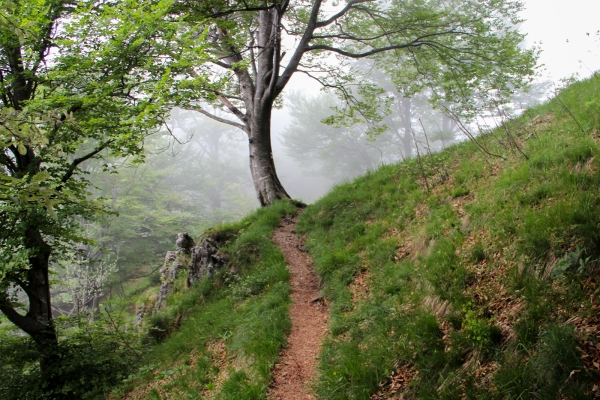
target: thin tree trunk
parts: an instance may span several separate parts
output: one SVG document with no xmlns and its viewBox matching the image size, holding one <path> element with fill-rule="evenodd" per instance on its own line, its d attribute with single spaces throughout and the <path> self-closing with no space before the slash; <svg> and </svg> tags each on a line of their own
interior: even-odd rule
<svg viewBox="0 0 600 400">
<path fill-rule="evenodd" d="M 412 142 L 411 121 L 412 117 L 411 108 L 411 98 L 402 98 L 401 104 L 403 125 L 404 127 L 404 134 L 403 138 L 404 154 L 405 159 L 408 159 L 412 157 Z"/>
</svg>

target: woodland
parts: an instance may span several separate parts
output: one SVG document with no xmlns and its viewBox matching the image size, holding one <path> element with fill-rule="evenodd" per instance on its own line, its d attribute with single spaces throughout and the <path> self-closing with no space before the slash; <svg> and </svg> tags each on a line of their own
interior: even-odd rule
<svg viewBox="0 0 600 400">
<path fill-rule="evenodd" d="M 597 77 L 549 92 L 550 82 L 536 82 L 538 48 L 525 49 L 519 27 L 522 4 L 509 0 L 459 0 L 241 1 L 118 0 L 114 1 L 0 0 L 0 372 L 0 397 L 8 399 L 160 398 L 274 398 L 288 336 L 295 328 L 288 256 L 271 239 L 283 225 L 302 237 L 296 248 L 313 258 L 317 296 L 308 303 L 320 307 L 328 323 L 310 383 L 303 383 L 315 398 L 593 398 L 598 395 L 599 329 L 595 316 L 600 232 L 597 225 L 598 129 Z M 310 206 L 290 197 L 295 183 L 284 176 L 316 175 L 334 189 Z M 319 94 L 285 90 L 293 76 L 309 77 L 323 88 Z M 274 114 L 286 109 L 287 126 L 275 126 Z M 282 161 L 274 159 L 275 148 L 286 154 Z"/>
</svg>

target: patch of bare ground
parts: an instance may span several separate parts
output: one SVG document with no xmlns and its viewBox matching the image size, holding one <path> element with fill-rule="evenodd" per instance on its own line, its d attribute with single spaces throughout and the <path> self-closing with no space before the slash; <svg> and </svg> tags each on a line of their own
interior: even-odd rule
<svg viewBox="0 0 600 400">
<path fill-rule="evenodd" d="M 349 286 L 353 299 L 353 304 L 355 304 L 362 300 L 366 299 L 369 295 L 369 285 L 368 287 L 370 276 L 368 269 L 361 269 L 355 276 L 352 283 Z"/>
<path fill-rule="evenodd" d="M 378 392 L 370 397 L 370 400 L 382 400 L 386 399 L 399 400 L 407 400 L 411 398 L 406 392 L 405 390 L 411 381 L 418 373 L 411 364 L 402 364 L 396 363 L 394 371 L 391 373 L 386 382 L 380 384 Z"/>
<path fill-rule="evenodd" d="M 284 255 L 291 275 L 291 292 L 292 304 L 290 308 L 290 315 L 292 326 L 286 348 L 281 352 L 279 360 L 273 368 L 272 379 L 268 393 L 268 398 L 274 400 L 288 400 L 311 399 L 315 398 L 309 386 L 311 379 L 315 377 L 315 372 L 322 341 L 325 336 L 327 329 L 328 313 L 325 301 L 320 297 L 319 288 L 319 280 L 314 271 L 310 255 L 301 249 L 300 243 L 295 233 L 298 214 L 291 219 L 285 218 L 273 234 L 273 242 L 280 248 Z"/>
<path fill-rule="evenodd" d="M 176 373 L 168 376 L 165 376 L 159 379 L 162 372 L 159 368 L 153 372 L 154 380 L 145 383 L 136 387 L 124 396 L 121 400 L 140 400 L 149 398 L 152 391 L 155 391 L 162 396 L 167 396 L 163 389 L 165 387 L 169 385 L 176 377 L 185 375 L 189 370 L 195 366 L 198 356 L 196 353 L 191 353 L 189 361 L 189 368 L 182 368 L 183 363 L 179 362 L 173 366 Z M 113 395 L 108 395 L 108 399 L 116 399 L 117 397 Z M 200 390 L 200 386 L 196 389 Z"/>
</svg>

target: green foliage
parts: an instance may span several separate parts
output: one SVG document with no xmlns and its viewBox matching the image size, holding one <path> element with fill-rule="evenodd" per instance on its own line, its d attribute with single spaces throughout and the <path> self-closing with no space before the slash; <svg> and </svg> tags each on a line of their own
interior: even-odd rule
<svg viewBox="0 0 600 400">
<path fill-rule="evenodd" d="M 20 286 L 29 296 L 30 312 L 41 313 L 34 303 L 51 301 L 31 293 L 48 292 L 49 259 L 60 261 L 75 243 L 90 243 L 79 227 L 82 219 L 91 221 L 108 212 L 108 208 L 89 193 L 90 183 L 83 168 L 88 160 L 129 156 L 139 162 L 143 157 L 143 139 L 164 119 L 172 105 L 168 100 L 175 81 L 170 59 L 157 57 L 169 34 L 168 25 L 162 23 L 169 1 L 156 1 L 131 9 L 131 3 L 111 3 L 96 7 L 96 2 L 36 1 L 4 1 L 0 21 L 0 66 L 3 84 L 0 90 L 0 222 L 4 228 L 0 232 L 0 257 L 3 261 L 0 276 L 0 306 L 12 316 L 12 306 L 6 294 L 11 285 Z M 47 325 L 51 315 L 30 315 Z M 15 316 L 13 322 L 22 320 Z"/>
<path fill-rule="evenodd" d="M 170 134 L 159 132 L 146 140 L 145 147 L 148 154 L 143 164 L 128 164 L 116 169 L 117 174 L 101 173 L 98 165 L 87 168 L 94 175 L 90 177 L 98 195 L 109 200 L 107 205 L 119 215 L 109 215 L 88 228 L 95 242 L 118 255 L 121 274 L 118 279 L 123 280 L 132 269 L 150 263 L 157 266 L 166 251 L 172 248 L 176 235 L 180 232 L 186 232 L 196 239 L 210 225 L 226 222 L 240 218 L 255 205 L 255 200 L 251 197 L 252 191 L 245 183 L 250 179 L 236 143 L 240 136 L 224 125 L 220 125 L 205 118 L 196 118 L 180 110 L 171 112 L 171 118 L 168 122 L 170 129 L 177 133 L 182 144 L 177 143 Z"/>
<path fill-rule="evenodd" d="M 476 138 L 485 148 L 506 158 L 503 162 L 479 152 L 474 142 L 460 143 L 429 157 L 389 166 L 337 187 L 302 214 L 298 228 L 307 235 L 306 246 L 310 249 L 331 309 L 330 335 L 322 347 L 316 393 L 323 399 L 368 399 L 393 379 L 392 370 L 412 376 L 397 394 L 418 399 L 590 398 L 597 375 L 588 361 L 599 338 L 586 332 L 578 323 L 594 324 L 597 301 L 591 296 L 597 284 L 599 187 L 598 141 L 592 127 L 596 120 L 586 110 L 585 102 L 594 100 L 600 81 L 593 79 L 570 86 L 559 94 L 564 106 L 556 100 L 529 111 L 508 125 L 527 158 L 503 145 L 498 139 L 499 131 Z M 368 295 L 356 297 L 352 283 L 358 274 L 368 277 Z M 447 167 L 449 180 L 433 180 L 442 174 L 442 161 Z M 530 124 L 538 114 L 543 122 Z M 424 175 L 429 181 L 429 189 L 425 186 Z"/>
<path fill-rule="evenodd" d="M 30 338 L 19 336 L 4 336 L 0 338 L 1 371 L 4 378 L 0 383 L 0 396 L 4 399 L 42 399 L 59 397 L 89 399 L 100 398 L 125 378 L 140 361 L 140 354 L 143 350 L 139 343 L 139 334 L 133 332 L 115 331 L 113 323 L 118 324 L 123 321 L 113 314 L 111 323 L 107 316 L 89 325 L 85 315 L 71 318 L 62 318 L 56 321 L 62 336 L 59 345 L 62 362 L 53 368 L 52 373 L 60 382 L 59 386 L 49 391 L 44 385 L 39 367 L 39 359 L 40 349 Z"/>
<path fill-rule="evenodd" d="M 353 178 L 381 165 L 394 163 L 413 155 L 413 148 L 418 147 L 421 153 L 435 152 L 451 144 L 454 138 L 455 125 L 448 126 L 450 119 L 439 111 L 434 111 L 423 94 L 414 96 L 410 99 L 403 99 L 394 86 L 383 74 L 370 71 L 369 78 L 375 80 L 384 87 L 394 100 L 391 105 L 394 111 L 381 120 L 387 128 L 375 135 L 368 130 L 369 125 L 358 119 L 347 126 L 333 126 L 323 121 L 342 104 L 332 93 L 324 93 L 318 96 L 308 97 L 300 93 L 293 93 L 287 100 L 293 121 L 283 132 L 284 145 L 288 154 L 311 172 L 335 181 Z M 315 171 L 315 165 L 320 166 Z"/>
<path fill-rule="evenodd" d="M 495 382 L 500 393 L 511 398 L 558 398 L 556 393 L 561 393 L 569 398 L 589 398 L 589 381 L 592 376 L 583 368 L 577 348 L 577 340 L 571 326 L 550 325 L 540 336 L 539 343 L 531 353 L 523 355 L 513 349 L 506 351 L 504 364 L 495 377 Z"/>
<path fill-rule="evenodd" d="M 82 371 L 77 360 L 90 364 L 94 352 L 82 353 L 87 347 L 76 343 L 82 336 L 74 336 L 72 341 L 59 341 L 52 315 L 50 277 L 61 261 L 68 262 L 77 244 L 89 245 L 92 239 L 81 228 L 82 221 L 92 222 L 110 213 L 109 207 L 90 192 L 87 165 L 93 161 L 130 157 L 134 163 L 143 160 L 144 140 L 165 118 L 172 107 L 170 97 L 177 80 L 174 58 L 165 56 L 164 46 L 172 44 L 172 31 L 164 19 L 171 1 L 147 2 L 132 8 L 132 2 L 98 3 L 94 1 L 10 1 L 3 1 L 0 13 L 0 182 L 0 307 L 8 319 L 28 334 L 40 347 L 40 377 L 46 393 L 66 391 L 79 398 L 85 391 L 104 390 L 118 379 L 109 373 L 106 381 L 76 384 L 68 380 Z M 123 368 L 98 356 L 98 375 L 112 369 L 117 375 Z M 18 292 L 28 296 L 24 305 L 17 302 Z M 107 161 L 100 169 L 111 170 Z M 200 46 L 195 54 L 200 57 L 202 53 Z"/>
<path fill-rule="evenodd" d="M 43 398 L 43 393 L 40 382 L 39 363 L 39 352 L 35 344 L 31 339 L 23 337 L 15 337 L 4 335 L 0 339 L 0 354 L 2 358 L 2 376 L 11 379 L 2 379 L 0 382 L 0 395 L 6 399 L 36 399 Z"/>
<path fill-rule="evenodd" d="M 558 260 L 554 266 L 551 272 L 552 277 L 560 277 L 564 276 L 567 272 L 580 274 L 585 271 L 587 267 L 591 264 L 591 257 L 584 257 L 585 249 L 576 248 L 575 251 L 567 254 Z"/>
<path fill-rule="evenodd" d="M 144 366 L 126 380 L 118 393 L 129 391 L 132 398 L 201 396 L 206 389 L 218 398 L 231 399 L 264 398 L 270 379 L 270 370 L 285 342 L 290 326 L 288 313 L 289 303 L 289 275 L 282 253 L 268 240 L 282 217 L 296 212 L 296 206 L 285 200 L 266 208 L 260 209 L 238 222 L 216 227 L 206 233 L 227 244 L 221 249 L 230 257 L 228 268 L 198 282 L 188 290 L 182 290 L 168 297 L 164 308 L 148 321 L 151 336 L 161 335 L 161 341 L 144 360 Z M 144 386 L 157 378 L 164 381 L 154 394 Z M 218 376 L 227 376 L 224 380 Z"/>
</svg>

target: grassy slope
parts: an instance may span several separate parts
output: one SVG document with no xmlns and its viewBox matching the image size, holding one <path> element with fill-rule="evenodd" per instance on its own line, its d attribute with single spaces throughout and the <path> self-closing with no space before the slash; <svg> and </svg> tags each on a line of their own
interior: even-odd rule
<svg viewBox="0 0 600 400">
<path fill-rule="evenodd" d="M 600 76 L 588 81 L 574 84 L 547 105 L 529 110 L 519 119 L 478 140 L 492 152 L 503 155 L 506 160 L 483 155 L 472 142 L 461 143 L 423 160 L 429 192 L 417 159 L 387 167 L 336 188 L 302 214 L 299 229 L 307 234 L 307 242 L 331 306 L 330 336 L 323 347 L 316 390 L 321 399 L 369 399 L 374 393 L 386 399 L 396 390 L 407 398 L 431 399 L 588 398 L 599 378 L 600 334 L 598 311 L 598 260 L 600 256 L 600 136 Z M 507 145 L 507 128 L 528 158 Z"/>
<path fill-rule="evenodd" d="M 323 347 L 316 391 L 321 399 L 358 399 L 385 398 L 402 393 L 406 398 L 447 399 L 588 398 L 599 377 L 598 260 L 600 256 L 600 160 L 598 147 L 600 122 L 600 79 L 575 84 L 549 104 L 529 111 L 507 126 L 528 158 L 509 146 L 503 129 L 478 140 L 491 152 L 502 154 L 506 160 L 483 155 L 472 142 L 463 143 L 422 160 L 427 186 L 418 159 L 386 167 L 337 188 L 302 214 L 299 229 L 304 232 L 331 307 L 330 335 Z M 289 330 L 289 277 L 282 255 L 269 240 L 282 215 L 294 213 L 294 205 L 282 202 L 218 230 L 230 239 L 224 251 L 232 258 L 227 270 L 184 291 L 184 277 L 177 281 L 165 308 L 151 319 L 156 337 L 167 337 L 143 361 L 144 366 L 114 394 L 142 399 L 179 398 L 264 399 L 272 366 Z"/>
<path fill-rule="evenodd" d="M 287 314 L 289 306 L 289 276 L 282 253 L 268 240 L 283 215 L 294 214 L 296 207 L 288 202 L 281 202 L 268 209 L 259 210 L 240 222 L 217 228 L 224 235 L 230 238 L 223 252 L 229 255 L 230 261 L 227 269 L 206 280 L 200 282 L 189 290 L 183 290 L 185 278 L 183 273 L 174 286 L 174 294 L 168 297 L 166 306 L 150 320 L 148 325 L 156 327 L 154 337 L 170 336 L 154 348 L 144 361 L 144 366 L 114 393 L 119 398 L 127 393 L 127 399 L 157 399 L 166 398 L 189 399 L 208 398 L 231 399 L 247 399 L 264 398 L 270 379 L 270 370 L 285 340 L 290 324 Z"/>
</svg>

